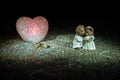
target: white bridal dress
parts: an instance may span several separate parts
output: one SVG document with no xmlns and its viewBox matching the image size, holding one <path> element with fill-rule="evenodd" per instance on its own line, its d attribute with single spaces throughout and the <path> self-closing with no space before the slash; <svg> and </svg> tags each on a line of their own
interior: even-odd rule
<svg viewBox="0 0 120 80">
<path fill-rule="evenodd" d="M 85 44 L 84 42 L 83 49 L 94 50 L 96 49 L 94 41 L 95 37 L 93 36 L 85 36 L 83 40 L 84 40 Z M 87 40 L 88 42 L 86 42 Z M 90 40 L 91 41 L 89 41 L 89 40 Z"/>
</svg>

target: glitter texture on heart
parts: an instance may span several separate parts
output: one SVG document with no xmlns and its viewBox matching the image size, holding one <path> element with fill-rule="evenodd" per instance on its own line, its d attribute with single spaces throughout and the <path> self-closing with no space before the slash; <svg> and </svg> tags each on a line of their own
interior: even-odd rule
<svg viewBox="0 0 120 80">
<path fill-rule="evenodd" d="M 16 29 L 19 34 L 24 41 L 34 42 L 38 42 L 42 41 L 45 37 L 48 31 L 48 26 L 49 28 L 48 22 L 46 18 L 42 16 L 38 16 L 32 19 L 32 18 L 24 16 L 25 17 L 20 17 L 16 22 Z"/>
</svg>

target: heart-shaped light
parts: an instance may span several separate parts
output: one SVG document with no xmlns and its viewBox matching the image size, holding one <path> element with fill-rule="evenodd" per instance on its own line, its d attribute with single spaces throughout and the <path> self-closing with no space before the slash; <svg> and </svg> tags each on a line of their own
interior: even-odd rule
<svg viewBox="0 0 120 80">
<path fill-rule="evenodd" d="M 38 16 L 32 19 L 32 18 L 24 16 L 25 17 L 20 17 L 16 22 L 16 29 L 19 34 L 24 41 L 34 42 L 38 42 L 42 41 L 45 37 L 48 31 L 48 22 L 46 18 L 42 16 Z"/>
</svg>

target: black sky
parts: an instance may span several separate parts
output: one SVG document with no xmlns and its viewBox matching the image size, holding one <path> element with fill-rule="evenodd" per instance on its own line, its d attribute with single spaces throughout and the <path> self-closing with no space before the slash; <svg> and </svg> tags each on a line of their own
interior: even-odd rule
<svg viewBox="0 0 120 80">
<path fill-rule="evenodd" d="M 5 8 L 5 5 L 1 7 L 1 16 L 0 14 L 1 22 L 1 27 L 0 32 L 13 31 L 11 30 L 15 31 L 15 25 L 18 18 L 23 16 L 27 16 L 32 18 L 38 16 L 43 16 L 47 18 L 49 23 L 50 30 L 53 30 L 58 28 L 58 30 L 66 30 L 70 31 L 76 27 L 76 26 L 80 24 L 84 24 L 85 26 L 90 25 L 94 27 L 96 31 L 97 30 L 102 31 L 111 30 L 108 32 L 115 32 L 115 31 L 119 32 L 119 24 L 120 26 L 119 17 L 120 19 L 119 12 L 119 6 L 116 4 L 112 2 L 110 3 L 101 2 L 97 1 L 93 3 L 92 2 L 90 3 L 85 1 L 85 2 L 75 2 L 70 1 L 70 2 L 59 1 L 53 2 L 49 1 L 45 2 L 36 2 L 32 1 L 31 3 L 23 2 L 22 1 L 20 2 L 17 1 L 16 3 L 8 5 Z M 3 4 L 5 4 L 4 2 Z"/>
<path fill-rule="evenodd" d="M 35 15 L 7 15 L 3 17 L 3 15 L 1 15 L 1 24 L 2 22 L 1 31 L 3 31 L 5 29 L 15 29 L 15 26 L 17 19 L 23 16 L 27 16 L 33 18 L 37 16 L 42 16 L 46 17 L 49 23 L 50 28 L 56 28 L 65 29 L 69 28 L 73 27 L 71 28 L 75 27 L 80 24 L 84 24 L 85 26 L 90 25 L 98 29 L 108 29 L 109 27 L 109 30 L 113 28 L 117 28 L 115 29 L 116 31 L 119 27 L 119 21 L 118 17 L 120 16 L 112 15 L 93 15 L 81 14 L 77 15 L 79 14 L 74 15 L 76 14 L 70 15 L 71 14 L 67 15 L 66 14 L 64 15 L 57 14 L 55 15 L 44 15 L 39 14 Z"/>
</svg>

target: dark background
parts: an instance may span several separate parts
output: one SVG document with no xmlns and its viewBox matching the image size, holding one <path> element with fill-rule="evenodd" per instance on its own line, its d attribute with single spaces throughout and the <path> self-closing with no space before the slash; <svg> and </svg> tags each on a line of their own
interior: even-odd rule
<svg viewBox="0 0 120 80">
<path fill-rule="evenodd" d="M 87 1 L 77 1 L 79 2 L 73 1 L 66 2 L 64 1 L 44 1 L 46 2 L 38 1 L 32 1 L 27 2 L 23 1 L 10 2 L 12 1 L 8 2 L 0 3 L 4 5 L 0 7 L 1 12 L 0 19 L 1 20 L 0 31 L 1 34 L 7 34 L 16 33 L 16 26 L 15 26 L 17 19 L 23 16 L 27 16 L 33 18 L 37 16 L 43 16 L 47 18 L 49 25 L 49 31 L 61 32 L 70 32 L 74 33 L 74 30 L 76 26 L 80 24 L 84 24 L 86 26 L 90 25 L 91 26 L 95 29 L 95 33 L 106 34 L 110 35 L 113 34 L 117 35 L 120 34 L 119 27 L 120 24 L 119 19 L 120 19 L 119 12 L 119 6 L 118 2 L 108 1 L 110 2 L 100 1 L 93 1 L 95 2 Z M 9 3 L 9 5 L 7 4 L 5 3 Z"/>
<path fill-rule="evenodd" d="M 120 25 L 119 21 L 118 16 L 113 14 L 112 16 L 112 14 L 110 15 L 102 14 L 104 15 L 86 15 L 88 14 L 81 15 L 83 14 L 75 15 L 76 14 L 70 15 L 71 14 L 67 15 L 45 15 L 39 14 L 37 15 L 8 15 L 3 17 L 2 15 L 1 20 L 1 24 L 2 22 L 1 26 L 0 33 L 8 33 L 8 34 L 13 32 L 14 34 L 16 31 L 16 23 L 17 19 L 23 16 L 27 16 L 33 18 L 37 16 L 43 16 L 47 18 L 49 25 L 49 31 L 63 32 L 67 31 L 65 32 L 74 32 L 75 27 L 80 24 L 84 24 L 86 26 L 90 25 L 91 26 L 95 29 L 95 32 L 104 33 L 104 32 L 109 33 L 113 33 L 117 34 L 117 33 L 119 34 L 120 33 L 119 30 L 119 23 Z"/>
</svg>

